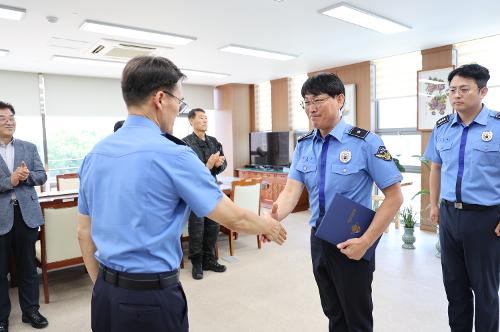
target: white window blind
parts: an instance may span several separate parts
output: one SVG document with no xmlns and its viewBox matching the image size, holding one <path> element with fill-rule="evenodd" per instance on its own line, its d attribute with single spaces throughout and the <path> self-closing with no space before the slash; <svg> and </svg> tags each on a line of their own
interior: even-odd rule
<svg viewBox="0 0 500 332">
<path fill-rule="evenodd" d="M 272 122 L 271 99 L 271 84 L 269 80 L 260 84 L 255 85 L 255 126 L 256 131 L 272 131 Z"/>
<path fill-rule="evenodd" d="M 303 84 L 307 79 L 308 77 L 306 73 L 298 75 L 289 78 L 288 83 L 289 84 L 288 91 L 288 97 L 290 129 L 294 131 L 305 131 L 309 130 L 309 120 L 304 110 L 300 105 L 301 100 L 302 102 L 301 89 Z"/>
<path fill-rule="evenodd" d="M 489 90 L 487 95 L 483 100 L 486 105 L 491 109 L 500 110 L 500 62 L 497 60 L 500 59 L 500 35 L 493 36 L 455 44 L 454 46 L 457 51 L 457 65 L 460 66 L 465 64 L 476 63 L 486 67 L 489 71 L 490 75 L 490 79 L 488 83 Z"/>
</svg>

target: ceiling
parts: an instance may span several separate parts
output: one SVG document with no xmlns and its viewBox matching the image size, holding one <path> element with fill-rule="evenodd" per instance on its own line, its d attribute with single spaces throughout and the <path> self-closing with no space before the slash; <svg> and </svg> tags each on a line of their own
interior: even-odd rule
<svg viewBox="0 0 500 332">
<path fill-rule="evenodd" d="M 22 21 L 0 20 L 0 49 L 10 49 L 9 56 L 0 57 L 0 69 L 7 70 L 120 78 L 120 68 L 89 65 L 64 64 L 51 61 L 53 55 L 82 57 L 101 38 L 125 39 L 78 30 L 84 20 L 91 20 L 195 37 L 196 41 L 184 46 L 174 46 L 163 53 L 181 68 L 231 74 L 224 78 L 204 78 L 191 76 L 186 83 L 210 85 L 218 85 L 228 83 L 256 83 L 336 66 L 360 62 L 492 35 L 500 34 L 500 0 L 477 0 L 472 3 L 446 0 L 437 1 L 431 0 L 410 1 L 392 0 L 345 0 L 350 4 L 410 26 L 411 30 L 392 35 L 385 35 L 319 14 L 319 10 L 334 4 L 341 0 L 286 0 L 279 2 L 272 0 L 185 0 L 181 1 L 163 0 L 122 1 L 86 0 L 82 1 L 60 0 L 0 0 L 0 4 L 27 9 L 26 15 Z M 222 52 L 217 49 L 229 44 L 237 44 L 289 54 L 297 54 L 298 58 L 284 62 Z M 58 46 L 54 41 L 69 39 L 72 49 Z M 46 16 L 58 17 L 58 23 L 48 23 Z M 141 40 L 126 40 L 132 42 L 141 42 Z"/>
</svg>

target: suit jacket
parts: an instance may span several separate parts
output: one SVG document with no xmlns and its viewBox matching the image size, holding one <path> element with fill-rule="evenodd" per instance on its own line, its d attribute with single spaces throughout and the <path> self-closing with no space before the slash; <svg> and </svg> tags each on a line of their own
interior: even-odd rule
<svg viewBox="0 0 500 332">
<path fill-rule="evenodd" d="M 13 188 L 10 181 L 11 173 L 2 157 L 0 157 L 0 236 L 7 233 L 12 229 L 14 218 L 14 209 L 11 200 L 13 190 L 19 203 L 24 221 L 28 227 L 34 228 L 42 225 L 44 221 L 36 192 L 34 186 L 41 185 L 45 183 L 47 179 L 46 173 L 35 145 L 29 142 L 15 139 L 13 143 L 14 147 L 14 170 L 19 166 L 21 161 L 25 162 L 30 172 L 26 181 L 22 182 L 17 186 Z"/>
</svg>

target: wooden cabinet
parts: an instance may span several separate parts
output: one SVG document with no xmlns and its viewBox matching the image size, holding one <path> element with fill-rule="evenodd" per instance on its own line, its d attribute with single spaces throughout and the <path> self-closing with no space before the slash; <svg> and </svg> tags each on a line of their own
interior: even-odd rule
<svg viewBox="0 0 500 332">
<path fill-rule="evenodd" d="M 261 197 L 261 204 L 267 208 L 271 208 L 286 184 L 288 173 L 273 171 L 269 171 L 246 169 L 237 169 L 237 176 L 241 178 L 262 178 Z M 308 209 L 308 196 L 307 191 L 305 188 L 293 212 L 303 211 Z"/>
</svg>

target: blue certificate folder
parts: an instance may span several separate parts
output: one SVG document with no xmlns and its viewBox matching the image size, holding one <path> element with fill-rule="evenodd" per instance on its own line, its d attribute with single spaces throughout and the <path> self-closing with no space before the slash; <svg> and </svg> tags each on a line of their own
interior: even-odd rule
<svg viewBox="0 0 500 332">
<path fill-rule="evenodd" d="M 336 245 L 351 238 L 357 238 L 361 237 L 370 225 L 375 215 L 374 211 L 341 195 L 337 193 L 334 198 L 330 207 L 326 212 L 315 234 L 317 237 L 330 243 Z M 379 238 L 366 252 L 362 259 L 371 261 L 375 253 L 375 249 L 378 243 Z"/>
</svg>

